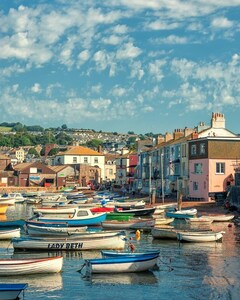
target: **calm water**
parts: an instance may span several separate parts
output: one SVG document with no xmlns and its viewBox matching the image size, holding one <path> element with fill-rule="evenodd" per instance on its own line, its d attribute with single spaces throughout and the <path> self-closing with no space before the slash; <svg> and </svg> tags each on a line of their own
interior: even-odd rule
<svg viewBox="0 0 240 300">
<path fill-rule="evenodd" d="M 0 242 L 0 256 L 3 258 L 12 257 L 34 257 L 59 255 L 60 254 L 64 256 L 64 264 L 62 274 L 46 275 L 31 275 L 23 277 L 14 277 L 0 278 L 0 282 L 26 282 L 30 285 L 20 299 L 112 299 L 134 299 L 136 296 L 138 300 L 145 299 L 186 299 L 240 299 L 240 229 L 234 226 L 228 227 L 228 223 L 214 223 L 213 229 L 226 231 L 222 243 L 188 244 L 180 244 L 176 241 L 153 240 L 150 234 L 141 234 L 141 238 L 139 242 L 134 241 L 136 249 L 153 248 L 161 249 L 161 255 L 158 261 L 158 269 L 145 273 L 102 275 L 95 275 L 90 279 L 84 278 L 83 274 L 78 272 L 86 258 L 91 258 L 100 257 L 100 251 L 48 252 L 35 252 L 14 253 L 11 243 L 7 241 Z M 21 217 L 28 217 L 32 216 L 31 205 L 17 204 L 7 212 L 8 219 L 13 219 Z M 135 236 L 130 233 L 130 236 Z"/>
</svg>

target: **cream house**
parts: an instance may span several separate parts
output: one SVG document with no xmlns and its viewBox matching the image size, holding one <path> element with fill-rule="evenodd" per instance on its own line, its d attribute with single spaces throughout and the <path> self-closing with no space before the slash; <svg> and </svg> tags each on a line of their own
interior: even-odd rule
<svg viewBox="0 0 240 300">
<path fill-rule="evenodd" d="M 66 151 L 58 153 L 52 160 L 51 164 L 54 165 L 64 165 L 69 164 L 67 165 L 76 164 L 85 164 L 91 166 L 96 166 L 100 168 L 101 170 L 101 181 L 105 180 L 105 155 L 101 153 L 86 147 L 80 146 L 73 146 Z"/>
</svg>

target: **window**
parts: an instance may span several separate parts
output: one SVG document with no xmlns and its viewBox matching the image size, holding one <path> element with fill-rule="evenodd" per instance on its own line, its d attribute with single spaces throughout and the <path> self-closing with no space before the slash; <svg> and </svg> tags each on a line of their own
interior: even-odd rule
<svg viewBox="0 0 240 300">
<path fill-rule="evenodd" d="M 94 159 L 94 163 L 98 163 L 98 157 L 95 157 Z"/>
<path fill-rule="evenodd" d="M 191 155 L 196 155 L 196 145 L 191 145 Z"/>
<path fill-rule="evenodd" d="M 113 175 L 113 170 L 111 169 L 109 169 L 109 175 Z"/>
<path fill-rule="evenodd" d="M 77 163 L 77 157 L 73 157 L 73 163 Z"/>
<path fill-rule="evenodd" d="M 225 163 L 218 163 L 220 162 L 216 163 L 216 174 L 225 174 Z"/>
<path fill-rule="evenodd" d="M 194 166 L 194 173 L 197 174 L 202 174 L 202 164 L 200 163 L 195 163 Z"/>
<path fill-rule="evenodd" d="M 88 163 L 88 157 L 84 157 L 84 163 Z"/>
<path fill-rule="evenodd" d="M 206 148 L 204 147 L 206 147 L 205 143 L 201 143 L 200 146 L 200 154 L 205 154 L 206 152 Z"/>
<path fill-rule="evenodd" d="M 42 169 L 37 169 L 37 173 L 42 173 Z"/>
<path fill-rule="evenodd" d="M 182 147 L 182 157 L 186 157 L 186 144 L 183 144 Z"/>
<path fill-rule="evenodd" d="M 198 182 L 193 182 L 193 189 L 194 191 L 198 191 Z"/>
</svg>

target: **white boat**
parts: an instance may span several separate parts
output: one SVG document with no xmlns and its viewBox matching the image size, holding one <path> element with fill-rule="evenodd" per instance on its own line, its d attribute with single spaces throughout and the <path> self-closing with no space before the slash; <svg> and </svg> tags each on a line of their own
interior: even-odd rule
<svg viewBox="0 0 240 300">
<path fill-rule="evenodd" d="M 20 228 L 15 228 L 17 229 L 0 229 L 0 240 L 4 240 L 11 239 L 15 237 L 20 237 Z"/>
<path fill-rule="evenodd" d="M 0 199 L 0 204 L 14 205 L 15 203 L 15 199 L 13 198 L 11 198 L 7 196 L 1 196 Z"/>
<path fill-rule="evenodd" d="M 194 242 L 213 242 L 222 239 L 223 235 L 226 232 L 221 231 L 217 232 L 189 232 L 185 231 L 187 232 L 179 232 L 177 233 L 177 237 L 179 241 Z"/>
<path fill-rule="evenodd" d="M 115 234 L 117 235 L 98 237 L 86 237 L 80 238 L 82 237 L 56 238 L 38 238 L 32 237 L 16 238 L 12 239 L 14 249 L 37 250 L 48 250 L 48 251 L 52 250 L 56 251 L 57 250 L 71 250 L 75 251 L 90 250 L 94 250 L 113 249 L 120 250 L 124 249 L 126 241 L 125 240 L 125 235 L 119 234 Z"/>
<path fill-rule="evenodd" d="M 15 199 L 15 203 L 21 203 L 25 201 L 25 199 L 21 193 L 15 192 L 10 193 L 8 194 L 9 198 L 13 198 Z"/>
<path fill-rule="evenodd" d="M 73 214 L 75 212 L 76 208 L 76 206 L 65 205 L 63 206 L 46 206 L 37 207 L 33 208 L 33 213 L 38 214 L 36 213 L 47 214 L 69 214 L 69 213 Z"/>
<path fill-rule="evenodd" d="M 103 228 L 106 229 L 141 229 L 150 228 L 154 226 L 155 224 L 155 219 L 147 219 L 133 218 L 127 221 L 108 220 L 104 221 L 101 223 Z"/>
<path fill-rule="evenodd" d="M 187 219 L 186 222 L 192 224 L 206 225 L 210 225 L 213 221 L 213 219 L 206 216 L 207 217 L 202 217 L 203 216 L 199 217 L 196 217 Z"/>
<path fill-rule="evenodd" d="M 23 275 L 29 274 L 56 273 L 60 272 L 62 270 L 63 262 L 63 257 L 61 256 L 57 256 L 55 257 L 32 258 L 18 259 L 0 259 L 0 276 Z"/>
<path fill-rule="evenodd" d="M 88 227 L 86 226 L 71 227 L 65 226 L 64 227 L 58 226 L 43 226 L 43 224 L 39 225 L 38 222 L 35 222 L 35 225 L 33 224 L 26 223 L 26 232 L 31 236 L 66 236 L 75 235 L 86 232 L 86 231 Z"/>
<path fill-rule="evenodd" d="M 234 215 L 222 214 L 217 214 L 215 215 L 210 215 L 204 216 L 209 219 L 210 219 L 214 222 L 225 222 L 233 220 L 235 216 Z"/>
<path fill-rule="evenodd" d="M 160 225 L 167 225 L 173 222 L 174 220 L 174 218 L 155 218 L 155 226 Z"/>
<path fill-rule="evenodd" d="M 141 272 L 149 270 L 153 268 L 157 263 L 158 258 L 160 254 L 153 254 L 153 255 L 119 256 L 105 258 L 95 259 L 91 259 L 85 260 L 86 267 L 87 271 L 86 271 L 89 275 L 93 273 L 124 273 Z"/>
<path fill-rule="evenodd" d="M 28 284 L 26 283 L 0 283 L 0 299 L 3 300 L 8 300 L 19 299 L 18 297 L 21 293 L 23 291 L 28 287 Z"/>
<path fill-rule="evenodd" d="M 153 238 L 158 239 L 177 239 L 177 231 L 173 226 L 169 226 L 165 225 L 167 226 L 155 226 L 151 229 L 151 233 L 153 237 Z"/>
<path fill-rule="evenodd" d="M 173 211 L 175 210 L 166 211 L 166 217 L 175 218 L 185 219 L 192 218 L 197 214 L 197 209 L 182 209 L 184 210 L 179 210 Z"/>
</svg>

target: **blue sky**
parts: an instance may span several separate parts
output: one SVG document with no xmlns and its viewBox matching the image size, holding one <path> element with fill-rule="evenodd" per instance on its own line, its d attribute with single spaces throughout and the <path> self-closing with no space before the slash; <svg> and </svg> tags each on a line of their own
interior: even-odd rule
<svg viewBox="0 0 240 300">
<path fill-rule="evenodd" d="M 26 125 L 40 125 L 45 128 L 56 127 L 66 124 L 69 128 L 85 128 L 106 131 L 145 133 L 164 133 L 178 128 L 193 127 L 202 121 L 210 125 L 212 112 L 224 113 L 226 120 L 226 128 L 236 133 L 240 133 L 240 0 L 105 0 L 51 0 L 28 1 L 12 0 L 0 0 L 0 101 L 1 107 L 0 122 L 20 122 Z"/>
</svg>

